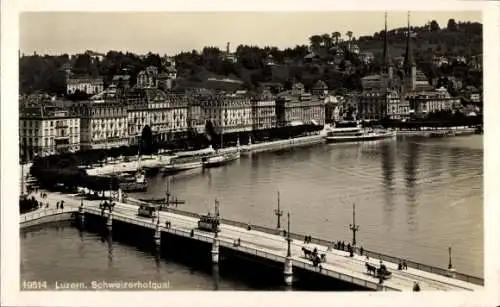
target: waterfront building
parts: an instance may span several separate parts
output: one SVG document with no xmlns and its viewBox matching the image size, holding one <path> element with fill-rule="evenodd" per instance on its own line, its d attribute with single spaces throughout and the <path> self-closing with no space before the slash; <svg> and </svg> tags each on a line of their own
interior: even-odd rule
<svg viewBox="0 0 500 307">
<path fill-rule="evenodd" d="M 357 108 L 357 112 L 358 119 L 365 120 L 379 120 L 386 117 L 387 113 L 388 103 L 389 97 L 392 96 L 392 92 L 386 91 L 364 91 L 358 95 L 357 100 L 358 104 Z"/>
<path fill-rule="evenodd" d="M 272 95 L 270 91 L 266 89 L 258 95 L 252 99 L 252 130 L 255 131 L 270 129 L 274 128 L 276 124 L 276 104 L 274 95 Z"/>
<path fill-rule="evenodd" d="M 157 86 L 158 67 L 150 66 L 144 70 L 140 71 L 137 76 L 137 88 L 153 88 Z"/>
<path fill-rule="evenodd" d="M 410 109 L 416 114 L 424 115 L 428 113 L 433 112 L 447 110 L 451 110 L 455 104 L 460 102 L 459 98 L 452 97 L 445 88 L 442 87 L 433 91 L 428 91 L 416 92 L 408 94 L 407 99 L 409 102 Z"/>
<path fill-rule="evenodd" d="M 246 132 L 251 131 L 253 127 L 252 118 L 252 103 L 249 95 L 226 94 L 224 95 L 220 94 L 213 96 L 207 96 L 203 98 L 202 111 L 205 119 L 209 121 L 223 133 L 229 133 Z"/>
<path fill-rule="evenodd" d="M 73 112 L 53 106 L 42 106 L 29 107 L 21 108 L 19 116 L 19 129 L 20 153 L 24 160 L 31 161 L 36 156 L 45 156 L 67 152 L 74 152 L 80 150 L 80 118 Z"/>
<path fill-rule="evenodd" d="M 204 133 L 205 127 L 205 120 L 203 116 L 202 109 L 202 103 L 198 95 L 193 95 L 188 97 L 188 107 L 187 111 L 188 129 L 189 130 L 196 134 L 200 134 Z"/>
<path fill-rule="evenodd" d="M 325 105 L 325 123 L 329 123 L 341 121 L 345 112 L 346 112 L 344 97 L 340 96 L 338 96 L 328 95 L 325 99 L 324 101 Z"/>
<path fill-rule="evenodd" d="M 481 93 L 476 87 L 472 86 L 469 85 L 464 88 L 462 92 L 463 92 L 464 97 L 469 101 L 476 104 L 481 102 L 482 101 L 482 97 Z"/>
<path fill-rule="evenodd" d="M 483 57 L 481 53 L 480 55 L 476 55 L 471 57 L 470 61 L 468 63 L 469 67 L 473 70 L 478 71 L 482 71 L 483 67 Z"/>
<path fill-rule="evenodd" d="M 92 95 L 102 92 L 104 88 L 104 83 L 102 78 L 82 77 L 75 77 L 67 79 L 67 94 L 74 94 L 78 90 L 87 94 Z"/>
<path fill-rule="evenodd" d="M 101 100 L 77 102 L 70 108 L 80 116 L 80 123 L 81 149 L 102 149 L 121 146 L 128 145 L 127 122 L 127 107 L 123 104 L 121 100 L 109 98 Z"/>
<path fill-rule="evenodd" d="M 148 125 L 151 129 L 154 139 L 158 142 L 168 141 L 181 138 L 187 135 L 188 127 L 188 100 L 186 96 L 172 94 L 168 94 L 161 90 L 154 88 L 146 88 L 144 89 L 138 89 L 128 94 L 127 101 L 128 135 L 131 144 L 137 144 L 142 134 L 143 129 Z"/>
<path fill-rule="evenodd" d="M 324 125 L 325 121 L 325 104 L 323 99 L 305 92 L 304 87 L 300 82 L 293 85 L 292 90 L 283 92 L 277 95 L 276 102 L 276 119 L 277 127 L 281 127 L 305 125 Z"/>
</svg>

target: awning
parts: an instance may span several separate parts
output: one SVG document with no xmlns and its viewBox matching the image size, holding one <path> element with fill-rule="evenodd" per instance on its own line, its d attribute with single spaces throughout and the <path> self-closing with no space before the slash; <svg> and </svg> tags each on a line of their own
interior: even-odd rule
<svg viewBox="0 0 500 307">
<path fill-rule="evenodd" d="M 313 120 L 311 120 L 311 123 L 314 125 L 319 125 L 317 121 Z"/>
<path fill-rule="evenodd" d="M 301 121 L 292 121 L 291 124 L 291 126 L 300 126 L 305 124 Z"/>
</svg>

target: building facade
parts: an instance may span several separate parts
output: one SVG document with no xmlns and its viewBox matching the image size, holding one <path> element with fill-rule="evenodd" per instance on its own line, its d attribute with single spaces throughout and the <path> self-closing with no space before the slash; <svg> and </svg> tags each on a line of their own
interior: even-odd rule
<svg viewBox="0 0 500 307">
<path fill-rule="evenodd" d="M 290 91 L 283 92 L 277 95 L 276 102 L 276 119 L 277 127 L 281 127 L 307 125 L 325 125 L 325 103 L 324 98 L 317 97 L 305 92 L 303 85 L 299 83 L 293 85 L 292 90 Z"/>
<path fill-rule="evenodd" d="M 20 110 L 19 128 L 20 150 L 20 154 L 23 160 L 31 161 L 36 156 L 45 156 L 67 152 L 77 152 L 80 148 L 80 118 L 75 114 L 70 111 L 50 106 L 39 106 L 37 107 L 30 107 Z"/>
<path fill-rule="evenodd" d="M 253 127 L 252 116 L 252 102 L 249 96 L 243 95 L 227 94 L 229 95 L 212 95 L 203 97 L 201 102 L 202 106 L 202 115 L 205 120 L 211 122 L 214 127 L 221 133 L 233 133 L 251 131 Z"/>
<path fill-rule="evenodd" d="M 252 130 L 256 131 L 275 128 L 276 124 L 276 103 L 275 98 L 268 90 L 264 90 L 261 94 L 256 96 L 257 97 L 252 98 Z"/>
<path fill-rule="evenodd" d="M 104 82 L 102 78 L 93 78 L 87 77 L 89 78 L 69 78 L 67 81 L 67 94 L 74 94 L 78 90 L 85 93 L 90 95 L 94 95 L 103 91 L 104 87 Z"/>
<path fill-rule="evenodd" d="M 393 110 L 393 107 L 398 108 L 395 105 L 396 98 L 394 92 L 390 91 L 365 91 L 357 96 L 357 118 L 361 120 L 379 120 L 386 117 L 388 109 Z"/>
<path fill-rule="evenodd" d="M 121 101 L 108 99 L 103 101 L 88 101 L 76 103 L 71 107 L 80 117 L 81 125 L 80 123 L 81 145 L 81 149 L 103 149 L 128 145 L 127 118 L 127 107 Z"/>
<path fill-rule="evenodd" d="M 153 66 L 149 66 L 144 70 L 140 71 L 137 76 L 137 88 L 152 88 L 157 87 L 158 68 L 157 68 Z"/>
<path fill-rule="evenodd" d="M 158 142 L 167 141 L 184 137 L 187 135 L 189 123 L 188 112 L 188 100 L 186 96 L 168 94 L 158 89 L 147 88 L 149 89 L 141 89 L 137 90 L 130 95 L 127 100 L 128 110 L 128 133 L 131 144 L 137 144 L 142 134 L 143 129 L 149 125 L 153 134 L 153 138 Z"/>
<path fill-rule="evenodd" d="M 409 101 L 409 106 L 411 110 L 416 114 L 424 115 L 433 112 L 447 110 L 451 110 L 455 104 L 460 102 L 460 99 L 452 97 L 445 88 L 440 88 L 432 91 L 412 93 L 407 96 L 407 100 Z"/>
</svg>

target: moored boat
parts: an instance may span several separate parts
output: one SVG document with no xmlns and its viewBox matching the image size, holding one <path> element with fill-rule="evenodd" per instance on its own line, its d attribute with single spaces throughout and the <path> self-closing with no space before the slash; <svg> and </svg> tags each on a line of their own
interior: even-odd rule
<svg viewBox="0 0 500 307">
<path fill-rule="evenodd" d="M 329 127 L 325 127 L 323 135 L 326 141 L 330 143 L 349 142 L 369 141 L 376 140 L 391 138 L 396 136 L 395 132 L 382 129 L 363 129 L 360 127 L 351 127 L 343 128 Z"/>
<path fill-rule="evenodd" d="M 120 189 L 125 192 L 142 192 L 146 191 L 148 183 L 145 170 L 142 169 L 141 164 L 141 158 L 140 154 L 138 154 L 137 171 L 134 177 L 129 178 L 125 177 L 121 177 L 126 179 L 125 180 L 119 183 Z"/>
<path fill-rule="evenodd" d="M 203 158 L 213 156 L 215 152 L 214 148 L 209 147 L 209 148 L 202 150 L 198 151 L 177 153 L 175 156 L 171 157 L 169 163 L 162 168 L 162 171 L 166 173 L 174 173 L 186 170 L 194 169 L 198 168 L 202 168 L 203 164 Z"/>
<path fill-rule="evenodd" d="M 204 157 L 202 160 L 202 164 L 204 168 L 208 168 L 220 166 L 234 161 L 240 158 L 241 155 L 239 150 L 236 151 L 218 154 L 212 156 Z"/>
<path fill-rule="evenodd" d="M 146 191 L 147 187 L 147 180 L 145 175 L 145 171 L 139 170 L 136 174 L 134 179 L 125 181 L 120 183 L 119 185 L 121 189 L 125 192 L 141 192 Z"/>
</svg>

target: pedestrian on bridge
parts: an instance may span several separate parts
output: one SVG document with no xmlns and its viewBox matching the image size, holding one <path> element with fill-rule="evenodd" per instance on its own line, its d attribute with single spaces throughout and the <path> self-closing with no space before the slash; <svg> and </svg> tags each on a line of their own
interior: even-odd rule
<svg viewBox="0 0 500 307">
<path fill-rule="evenodd" d="M 420 287 L 418 282 L 414 282 L 413 291 L 418 292 L 420 291 Z"/>
</svg>

